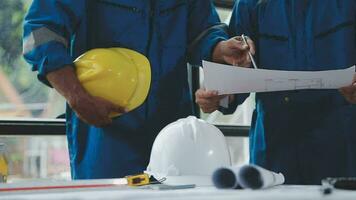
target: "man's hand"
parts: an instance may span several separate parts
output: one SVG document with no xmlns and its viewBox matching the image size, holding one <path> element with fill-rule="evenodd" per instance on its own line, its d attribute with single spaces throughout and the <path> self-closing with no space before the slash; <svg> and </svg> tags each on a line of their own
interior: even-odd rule
<svg viewBox="0 0 356 200">
<path fill-rule="evenodd" d="M 353 104 L 356 104 L 356 73 L 354 76 L 353 84 L 349 85 L 351 86 L 344 87 L 340 89 L 341 94 L 344 96 L 347 101 Z"/>
<path fill-rule="evenodd" d="M 124 108 L 119 107 L 108 101 L 102 98 L 98 97 L 94 97 L 86 93 L 82 94 L 78 94 L 73 96 L 68 102 L 70 106 L 76 113 L 80 119 L 89 124 L 94 125 L 98 127 L 102 127 L 111 124 L 112 120 L 109 115 L 114 112 L 117 113 L 125 113 Z"/>
<path fill-rule="evenodd" d="M 253 56 L 255 53 L 255 48 L 254 43 L 249 37 L 247 40 L 248 45 L 246 45 L 243 41 L 241 36 L 237 36 L 235 37 L 230 39 L 226 41 L 222 41 L 218 43 L 214 49 L 213 54 L 213 61 L 215 62 L 231 64 L 231 65 L 245 67 L 251 67 L 251 60 L 248 54 L 249 50 Z"/>
<path fill-rule="evenodd" d="M 197 103 L 204 113 L 211 113 L 219 109 L 220 100 L 226 97 L 226 95 L 218 95 L 218 92 L 216 91 L 208 91 L 203 88 L 200 89 L 195 92 L 196 102 Z M 229 96 L 229 101 L 230 103 L 233 99 L 233 95 Z"/>
<path fill-rule="evenodd" d="M 70 106 L 76 113 L 81 120 L 89 124 L 99 127 L 108 125 L 113 122 L 109 115 L 113 112 L 118 113 L 125 113 L 125 109 L 117 106 L 112 103 L 108 101 L 98 97 L 94 97 L 87 93 L 80 83 L 78 79 L 72 66 L 68 66 L 53 72 L 50 72 L 47 76 L 48 80 L 55 89 L 63 96 L 64 96 Z"/>
</svg>

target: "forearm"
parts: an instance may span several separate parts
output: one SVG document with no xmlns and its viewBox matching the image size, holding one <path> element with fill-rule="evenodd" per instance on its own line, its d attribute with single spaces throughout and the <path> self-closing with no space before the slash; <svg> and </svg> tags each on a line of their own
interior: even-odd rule
<svg viewBox="0 0 356 200">
<path fill-rule="evenodd" d="M 87 96 L 88 94 L 83 87 L 79 81 L 76 75 L 74 68 L 71 66 L 65 66 L 65 67 L 55 71 L 49 73 L 46 77 L 52 86 L 67 100 L 70 105 L 78 103 L 77 102 L 77 98 L 83 96 Z"/>
<path fill-rule="evenodd" d="M 212 1 L 202 0 L 196 0 L 192 1 L 189 1 L 189 8 L 188 29 L 188 45 L 189 43 L 188 54 L 189 52 L 188 60 L 190 64 L 201 66 L 202 64 L 202 60 L 206 60 L 211 61 L 213 49 L 219 41 L 229 38 L 227 32 L 227 25 L 222 23 L 221 22 L 218 15 L 215 7 Z"/>
</svg>

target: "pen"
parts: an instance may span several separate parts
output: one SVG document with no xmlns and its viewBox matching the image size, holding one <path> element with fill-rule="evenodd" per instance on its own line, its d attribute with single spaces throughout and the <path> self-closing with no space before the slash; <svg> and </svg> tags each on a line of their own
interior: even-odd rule
<svg viewBox="0 0 356 200">
<path fill-rule="evenodd" d="M 356 190 L 356 177 L 341 177 L 337 178 L 328 178 L 322 179 L 322 185 L 321 190 L 324 195 L 326 195 L 331 194 L 334 189 L 352 190 Z"/>
<path fill-rule="evenodd" d="M 257 66 L 253 57 L 250 51 L 248 51 L 248 54 L 250 58 L 253 65 L 254 69 L 257 69 Z M 241 35 L 242 39 L 247 46 L 249 46 L 247 42 L 246 36 L 243 34 Z"/>
</svg>

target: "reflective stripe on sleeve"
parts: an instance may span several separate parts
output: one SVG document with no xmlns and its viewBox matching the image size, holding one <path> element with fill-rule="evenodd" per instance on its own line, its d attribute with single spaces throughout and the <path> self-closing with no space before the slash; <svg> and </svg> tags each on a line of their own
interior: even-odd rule
<svg viewBox="0 0 356 200">
<path fill-rule="evenodd" d="M 25 38 L 23 44 L 23 54 L 25 54 L 35 49 L 39 46 L 49 42 L 54 41 L 61 43 L 67 48 L 68 48 L 68 42 L 65 38 L 58 34 L 45 27 L 43 27 L 33 31 L 30 35 Z"/>
</svg>

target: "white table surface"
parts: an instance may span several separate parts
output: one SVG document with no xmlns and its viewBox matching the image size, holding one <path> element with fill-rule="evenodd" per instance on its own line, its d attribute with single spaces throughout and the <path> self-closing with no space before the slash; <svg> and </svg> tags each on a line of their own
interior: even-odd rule
<svg viewBox="0 0 356 200">
<path fill-rule="evenodd" d="M 131 188 L 124 186 L 111 187 L 98 189 L 81 189 L 49 190 L 25 192 L 0 192 L 0 200 L 19 200 L 23 199 L 50 200 L 62 199 L 67 200 L 77 200 L 85 199 L 94 200 L 98 199 L 103 200 L 137 200 L 158 200 L 164 199 L 175 200 L 198 200 L 202 199 L 207 200 L 252 200 L 256 199 L 261 200 L 317 200 L 321 199 L 329 200 L 333 199 L 348 200 L 356 200 L 356 191 L 335 190 L 329 195 L 323 195 L 320 189 L 320 186 L 288 186 L 285 185 L 263 190 L 219 190 L 213 187 L 199 187 L 192 189 L 170 190 L 164 190 L 164 191 L 145 188 Z"/>
</svg>

